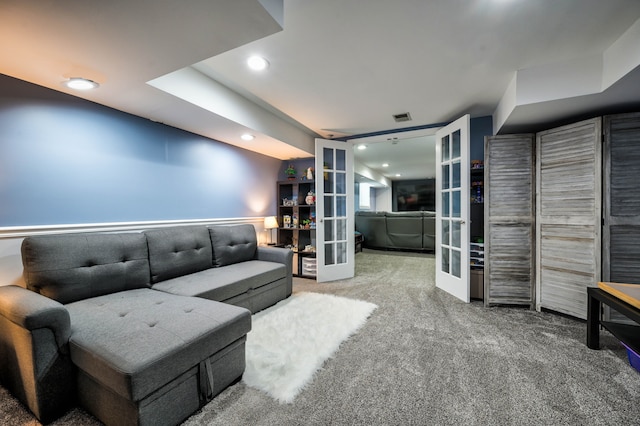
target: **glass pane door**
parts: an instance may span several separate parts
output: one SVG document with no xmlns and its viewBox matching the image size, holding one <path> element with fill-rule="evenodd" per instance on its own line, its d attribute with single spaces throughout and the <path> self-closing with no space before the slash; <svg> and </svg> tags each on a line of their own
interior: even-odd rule
<svg viewBox="0 0 640 426">
<path fill-rule="evenodd" d="M 468 156 L 469 146 L 469 116 L 467 115 L 445 127 L 436 133 L 436 146 L 437 168 L 436 172 L 437 186 L 436 213 L 436 286 L 469 303 L 469 201 L 467 195 L 469 191 L 469 160 Z"/>
<path fill-rule="evenodd" d="M 317 225 L 318 246 L 317 253 L 317 278 L 319 282 L 348 278 L 354 276 L 354 193 L 353 170 L 353 155 L 351 145 L 345 142 L 316 139 L 316 170 L 321 172 L 316 173 L 317 206 L 318 210 Z"/>
</svg>

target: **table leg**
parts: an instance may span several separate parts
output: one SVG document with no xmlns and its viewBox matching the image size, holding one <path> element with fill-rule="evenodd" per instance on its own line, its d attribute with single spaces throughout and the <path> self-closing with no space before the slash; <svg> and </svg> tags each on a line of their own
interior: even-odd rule
<svg viewBox="0 0 640 426">
<path fill-rule="evenodd" d="M 587 321 L 587 347 L 591 349 L 599 349 L 599 325 L 601 306 L 602 305 L 601 301 L 597 299 L 590 294 L 588 294 Z"/>
</svg>

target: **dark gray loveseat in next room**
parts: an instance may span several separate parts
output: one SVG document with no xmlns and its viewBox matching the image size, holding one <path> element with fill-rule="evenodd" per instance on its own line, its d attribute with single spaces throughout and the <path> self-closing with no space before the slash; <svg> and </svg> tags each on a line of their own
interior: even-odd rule
<svg viewBox="0 0 640 426">
<path fill-rule="evenodd" d="M 24 275 L 28 289 L 16 286 L 0 286 L 0 381 L 44 423 L 53 420 L 77 402 L 107 425 L 173 425 L 179 423 L 240 377 L 245 369 L 244 343 L 251 326 L 251 314 L 291 295 L 291 250 L 257 246 L 255 231 L 252 225 L 229 226 L 162 228 L 139 233 L 74 234 L 26 237 L 22 247 Z"/>
<path fill-rule="evenodd" d="M 355 215 L 355 223 L 356 231 L 360 232 L 364 238 L 363 247 L 378 249 L 407 250 L 422 251 L 435 251 L 435 212 L 426 211 L 408 212 L 380 212 L 358 211 Z"/>
</svg>

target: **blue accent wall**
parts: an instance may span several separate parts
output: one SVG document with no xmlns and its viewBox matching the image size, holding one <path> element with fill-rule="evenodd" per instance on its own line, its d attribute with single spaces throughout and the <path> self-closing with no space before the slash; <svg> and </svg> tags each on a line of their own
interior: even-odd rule
<svg viewBox="0 0 640 426">
<path fill-rule="evenodd" d="M 289 165 L 293 166 L 296 171 L 295 179 L 303 179 L 306 175 L 306 170 L 310 167 L 314 169 L 314 179 L 315 177 L 315 157 L 308 157 L 304 158 L 301 158 L 289 160 L 283 160 L 281 166 L 279 176 L 279 180 L 287 180 L 288 176 L 285 172 Z"/>
<path fill-rule="evenodd" d="M 255 153 L 39 86 L 0 74 L 0 227 L 62 224 L 247 217 L 275 215 L 276 186 L 282 161 Z"/>
<path fill-rule="evenodd" d="M 484 116 L 486 117 L 471 118 L 470 123 L 470 160 L 479 160 L 484 161 L 484 137 L 494 135 L 493 128 L 493 121 L 492 116 Z"/>
</svg>

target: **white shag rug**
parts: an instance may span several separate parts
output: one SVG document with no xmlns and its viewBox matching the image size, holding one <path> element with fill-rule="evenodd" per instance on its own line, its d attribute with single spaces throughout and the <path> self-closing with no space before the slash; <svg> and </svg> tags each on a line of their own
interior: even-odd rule
<svg viewBox="0 0 640 426">
<path fill-rule="evenodd" d="M 377 306 L 373 303 L 326 294 L 302 292 L 297 293 L 273 306 L 252 316 L 252 330 L 247 334 L 246 349 L 246 368 L 242 378 L 245 384 L 265 392 L 281 403 L 290 403 L 311 379 L 322 366 L 326 359 L 333 356 L 342 342 L 357 332 Z"/>
</svg>

